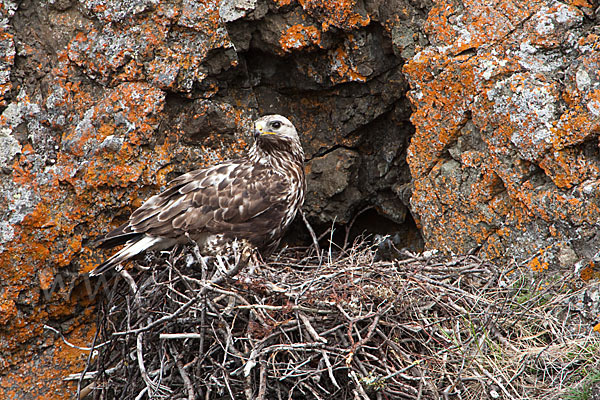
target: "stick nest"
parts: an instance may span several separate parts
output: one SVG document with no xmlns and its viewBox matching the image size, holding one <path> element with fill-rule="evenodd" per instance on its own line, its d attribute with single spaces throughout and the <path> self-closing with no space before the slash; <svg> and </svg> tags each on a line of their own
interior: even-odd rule
<svg viewBox="0 0 600 400">
<path fill-rule="evenodd" d="M 472 256 L 447 258 L 410 255 L 402 261 L 376 261 L 376 248 L 360 242 L 348 250 L 317 257 L 306 250 L 286 250 L 267 263 L 258 264 L 243 247 L 237 252 L 235 260 L 205 263 L 194 248 L 176 250 L 145 264 L 149 269 L 118 279 L 100 306 L 98 334 L 86 370 L 79 375 L 79 394 L 98 399 L 440 399 L 548 398 L 559 394 L 562 388 L 581 377 L 594 360 L 599 341 L 571 308 L 573 278 L 568 276 L 544 286 L 519 268 L 503 269 Z"/>
</svg>

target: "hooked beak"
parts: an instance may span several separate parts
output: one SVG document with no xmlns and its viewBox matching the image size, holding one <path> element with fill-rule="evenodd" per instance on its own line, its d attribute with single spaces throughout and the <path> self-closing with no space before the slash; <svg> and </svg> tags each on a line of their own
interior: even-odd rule
<svg viewBox="0 0 600 400">
<path fill-rule="evenodd" d="M 264 131 L 264 126 L 262 122 L 256 122 L 254 126 L 254 137 L 255 139 L 259 137 Z"/>
<path fill-rule="evenodd" d="M 273 135 L 277 135 L 276 133 L 265 129 L 265 127 L 263 123 L 261 122 L 256 122 L 255 124 L 254 135 L 255 139 L 262 135 L 269 134 Z"/>
<path fill-rule="evenodd" d="M 277 135 L 277 133 L 266 129 L 264 123 L 259 121 L 255 123 L 254 128 L 254 135 L 255 139 L 259 137 L 260 136 L 269 134 L 270 135 Z"/>
</svg>

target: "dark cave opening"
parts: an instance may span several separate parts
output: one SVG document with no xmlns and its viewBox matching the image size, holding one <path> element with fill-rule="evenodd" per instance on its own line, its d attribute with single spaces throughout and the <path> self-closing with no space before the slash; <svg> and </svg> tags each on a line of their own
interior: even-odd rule
<svg viewBox="0 0 600 400">
<path fill-rule="evenodd" d="M 422 236 L 413 216 L 407 212 L 404 223 L 397 223 L 379 214 L 375 208 L 371 207 L 361 212 L 357 213 L 351 223 L 345 224 L 325 224 L 311 225 L 319 241 L 320 249 L 328 249 L 331 241 L 332 250 L 337 251 L 351 246 L 355 243 L 365 242 L 369 244 L 379 243 L 379 247 L 385 258 L 396 258 L 400 256 L 402 251 L 419 252 L 423 251 L 424 243 Z M 311 246 L 313 242 L 310 234 L 301 216 L 297 216 L 291 228 L 283 239 L 280 247 L 296 247 Z"/>
</svg>

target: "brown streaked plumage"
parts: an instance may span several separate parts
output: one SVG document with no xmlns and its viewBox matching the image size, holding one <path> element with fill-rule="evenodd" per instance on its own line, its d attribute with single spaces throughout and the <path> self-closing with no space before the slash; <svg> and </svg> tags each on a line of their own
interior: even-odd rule
<svg viewBox="0 0 600 400">
<path fill-rule="evenodd" d="M 110 232 L 100 240 L 100 247 L 110 248 L 125 243 L 124 248 L 90 272 L 91 276 L 98 275 L 147 250 L 166 249 L 178 243 L 188 243 L 190 239 L 197 242 L 203 255 L 215 255 L 225 253 L 234 239 L 245 240 L 263 253 L 270 253 L 277 245 L 303 203 L 305 194 L 304 153 L 296 130 L 289 120 L 279 115 L 266 115 L 255 121 L 255 142 L 246 157 L 230 161 L 184 174 L 170 182 L 168 189 L 150 198 L 140 207 L 131 214 L 128 222 Z"/>
</svg>

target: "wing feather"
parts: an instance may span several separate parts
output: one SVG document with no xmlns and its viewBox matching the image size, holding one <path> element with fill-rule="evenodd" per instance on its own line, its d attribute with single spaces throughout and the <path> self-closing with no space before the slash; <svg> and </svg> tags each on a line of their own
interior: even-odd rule
<svg viewBox="0 0 600 400">
<path fill-rule="evenodd" d="M 237 160 L 219 166 L 198 170 L 182 175 L 171 182 L 171 186 L 163 192 L 152 197 L 131 215 L 129 223 L 121 227 L 120 234 L 129 236 L 142 233 L 157 236 L 177 237 L 187 233 L 191 234 L 204 232 L 223 233 L 233 236 L 265 235 L 278 223 L 289 204 L 289 195 L 287 178 L 265 167 L 255 165 L 246 160 Z"/>
</svg>

